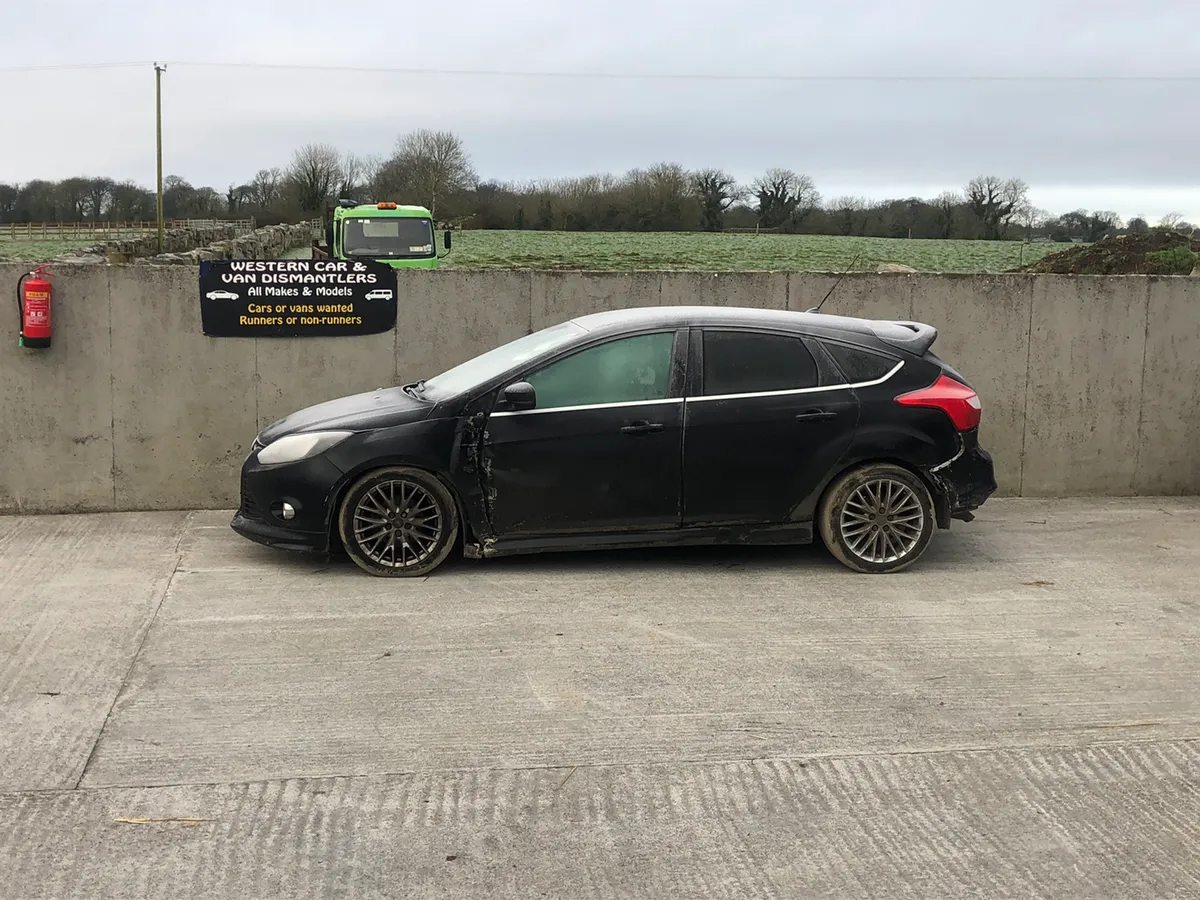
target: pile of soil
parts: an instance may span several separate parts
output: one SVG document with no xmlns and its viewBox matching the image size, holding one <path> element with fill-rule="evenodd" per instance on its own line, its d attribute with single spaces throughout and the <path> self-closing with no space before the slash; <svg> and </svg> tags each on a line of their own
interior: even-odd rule
<svg viewBox="0 0 1200 900">
<path fill-rule="evenodd" d="M 1200 239 L 1176 232 L 1153 232 L 1148 234 L 1111 236 L 1089 245 L 1073 247 L 1065 251 L 1048 255 L 1037 261 L 1009 271 L 1028 273 L 1091 275 L 1159 275 L 1174 274 L 1164 265 L 1148 258 L 1148 254 L 1174 248 L 1186 248 L 1200 255 Z"/>
</svg>

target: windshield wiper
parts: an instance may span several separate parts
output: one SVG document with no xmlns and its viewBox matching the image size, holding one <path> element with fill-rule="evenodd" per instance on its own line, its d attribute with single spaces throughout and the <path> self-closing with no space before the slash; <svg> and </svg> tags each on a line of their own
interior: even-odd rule
<svg viewBox="0 0 1200 900">
<path fill-rule="evenodd" d="M 403 386 L 404 391 L 415 398 L 419 399 L 424 390 L 425 380 L 421 380 L 416 383 Z"/>
</svg>

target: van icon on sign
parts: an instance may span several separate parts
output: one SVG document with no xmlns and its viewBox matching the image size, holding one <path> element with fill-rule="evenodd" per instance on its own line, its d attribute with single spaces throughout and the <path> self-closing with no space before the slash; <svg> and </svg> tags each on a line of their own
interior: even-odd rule
<svg viewBox="0 0 1200 900">
<path fill-rule="evenodd" d="M 387 289 L 376 289 L 369 292 L 365 295 L 365 300 L 388 300 L 392 298 L 393 292 Z"/>
</svg>

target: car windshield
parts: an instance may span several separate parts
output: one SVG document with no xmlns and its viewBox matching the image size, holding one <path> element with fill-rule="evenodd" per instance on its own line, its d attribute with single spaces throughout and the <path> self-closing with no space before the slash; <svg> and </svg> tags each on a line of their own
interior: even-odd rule
<svg viewBox="0 0 1200 900">
<path fill-rule="evenodd" d="M 394 258 L 430 257 L 435 253 L 432 225 L 430 219 L 415 217 L 355 217 L 344 220 L 343 248 L 346 255 Z"/>
<path fill-rule="evenodd" d="M 522 337 L 486 352 L 443 372 L 424 383 L 423 392 L 427 395 L 451 396 L 480 385 L 500 375 L 545 352 L 564 346 L 581 335 L 587 330 L 571 322 L 564 322 Z"/>
</svg>

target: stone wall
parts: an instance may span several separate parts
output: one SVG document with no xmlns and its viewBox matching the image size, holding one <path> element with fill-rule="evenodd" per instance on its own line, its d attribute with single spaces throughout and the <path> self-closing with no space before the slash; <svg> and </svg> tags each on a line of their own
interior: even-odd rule
<svg viewBox="0 0 1200 900">
<path fill-rule="evenodd" d="M 267 226 L 235 237 L 224 237 L 205 246 L 183 252 L 173 252 L 137 259 L 136 265 L 196 265 L 203 260 L 228 259 L 277 259 L 287 251 L 310 244 L 314 236 L 314 225 L 308 222 L 297 224 L 282 224 Z"/>
<path fill-rule="evenodd" d="M 157 253 L 158 245 L 156 231 L 141 236 L 100 243 L 68 252 L 55 258 L 53 262 L 112 263 L 116 264 L 134 262 Z M 223 223 L 218 225 L 190 228 L 168 229 L 164 231 L 164 251 L 168 253 L 186 252 L 215 241 L 236 239 L 243 231 L 234 223 Z"/>
</svg>

